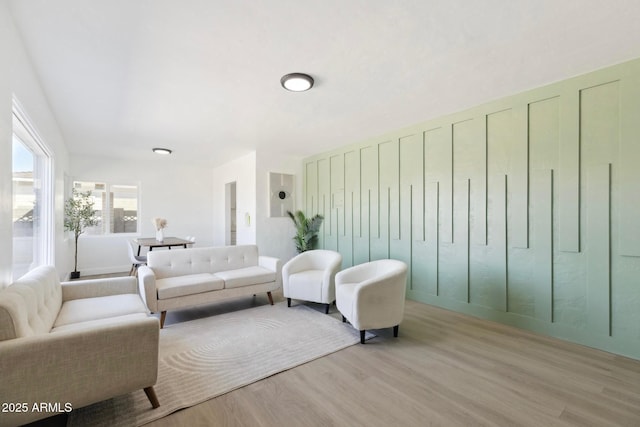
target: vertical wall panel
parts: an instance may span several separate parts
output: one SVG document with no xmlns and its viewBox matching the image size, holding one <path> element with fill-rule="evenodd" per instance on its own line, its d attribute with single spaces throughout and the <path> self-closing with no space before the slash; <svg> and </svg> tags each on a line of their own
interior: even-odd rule
<svg viewBox="0 0 640 427">
<path fill-rule="evenodd" d="M 364 262 L 372 259 L 371 250 L 372 242 L 380 238 L 379 229 L 379 213 L 378 184 L 378 149 L 377 144 L 361 148 L 360 152 L 361 190 L 360 194 L 361 210 L 361 222 L 362 238 L 359 243 L 366 244 L 366 247 L 359 244 L 355 255 L 357 260 Z"/>
<path fill-rule="evenodd" d="M 620 101 L 619 82 L 614 81 L 581 90 L 581 156 L 583 173 L 586 179 L 584 211 L 586 220 L 584 233 L 585 239 L 584 246 L 587 256 L 587 322 L 589 329 L 602 334 L 609 334 L 611 329 L 610 319 L 611 291 L 611 190 L 611 163 L 619 158 L 620 115 L 619 111 Z"/>
<path fill-rule="evenodd" d="M 329 219 L 331 228 L 331 235 L 336 237 L 344 235 L 344 224 L 345 220 L 344 215 L 345 200 L 344 177 L 344 154 L 330 156 L 331 190 L 331 215 Z"/>
<path fill-rule="evenodd" d="M 469 220 L 468 226 L 463 224 L 466 230 L 469 226 L 473 243 L 486 245 L 486 122 L 485 117 L 481 116 L 473 119 L 453 124 L 453 175 L 456 183 L 461 183 L 465 192 L 468 186 L 470 193 Z M 454 201 L 454 218 L 457 217 L 455 213 L 459 208 Z M 454 220 L 454 234 L 457 225 Z M 459 190 L 454 187 L 454 195 Z"/>
<path fill-rule="evenodd" d="M 359 236 L 360 230 L 360 202 L 360 195 L 359 191 L 360 187 L 360 172 L 359 151 L 350 151 L 345 153 L 344 158 L 344 176 L 345 198 L 344 233 L 340 238 L 339 246 L 343 259 L 343 266 L 346 267 L 354 265 L 354 252 L 355 248 L 354 239 Z"/>
<path fill-rule="evenodd" d="M 425 235 L 426 233 L 425 251 L 427 255 L 425 268 L 426 270 L 426 291 L 433 295 L 439 295 L 439 234 L 439 212 L 440 214 L 439 203 L 440 198 L 439 191 L 439 182 L 429 182 L 425 184 L 425 204 L 428 208 L 425 214 Z"/>
<path fill-rule="evenodd" d="M 329 221 L 326 219 L 330 218 L 331 210 L 331 201 L 330 184 L 331 180 L 329 162 L 325 157 L 324 159 L 319 159 L 317 163 L 318 179 L 318 207 L 317 212 L 325 218 L 322 225 L 319 235 L 319 248 L 331 249 L 336 246 L 331 237 L 331 229 Z"/>
<path fill-rule="evenodd" d="M 305 200 L 305 210 L 307 214 L 315 215 L 318 211 L 318 176 L 317 161 L 307 162 L 305 168 L 305 190 L 304 194 Z"/>
<path fill-rule="evenodd" d="M 414 242 L 416 238 L 422 241 L 423 207 L 423 145 L 421 135 L 416 133 L 399 138 L 399 153 L 400 157 L 399 164 L 399 205 L 400 209 L 399 224 L 399 241 L 391 244 L 391 256 L 407 262 L 410 267 L 408 281 L 408 287 L 412 290 L 415 276 L 414 266 L 412 261 Z"/>
<path fill-rule="evenodd" d="M 555 97 L 536 102 L 532 102 L 529 106 L 529 129 L 530 151 L 530 165 L 531 169 L 545 170 L 557 170 L 559 162 L 558 160 L 559 152 L 559 134 L 560 130 L 559 117 L 559 98 Z"/>
<path fill-rule="evenodd" d="M 470 188 L 471 194 L 471 206 L 470 206 L 472 242 L 483 245 L 487 245 L 487 185 L 488 181 L 487 168 L 487 118 L 485 114 L 474 117 L 474 122 L 476 127 L 474 139 L 474 144 L 477 156 L 475 161 L 476 177 L 471 176 Z"/>
<path fill-rule="evenodd" d="M 345 154 L 345 190 L 347 194 L 353 193 L 353 205 L 351 213 L 353 226 L 353 235 L 361 237 L 361 230 L 360 223 L 361 219 L 360 210 L 360 162 L 359 151 L 350 151 Z"/>
<path fill-rule="evenodd" d="M 513 109 L 513 139 L 511 140 L 509 178 L 510 185 L 509 190 L 510 205 L 509 208 L 511 214 L 510 221 L 510 246 L 518 248 L 529 248 L 529 184 L 528 180 L 529 176 L 529 151 L 528 128 L 528 105 L 520 105 Z"/>
<path fill-rule="evenodd" d="M 400 206 L 401 220 L 400 235 L 402 239 L 408 239 L 411 237 L 422 240 L 424 235 L 423 224 L 424 220 L 423 211 L 424 207 L 423 198 L 424 193 L 423 184 L 423 160 L 424 162 L 423 145 L 421 135 L 416 134 L 400 138 L 400 198 L 401 202 Z"/>
<path fill-rule="evenodd" d="M 559 135 L 559 97 L 554 97 L 529 104 L 529 136 L 531 183 L 530 197 L 532 221 L 531 242 L 534 260 L 534 317 L 542 321 L 553 322 L 554 278 L 554 211 L 555 207 L 554 200 L 555 171 L 558 167 Z"/>
<path fill-rule="evenodd" d="M 547 169 L 545 170 L 533 170 L 531 186 L 533 227 L 532 240 L 532 245 L 534 249 L 535 267 L 535 293 L 534 316 L 538 319 L 543 321 L 552 322 L 553 304 L 553 170 Z"/>
<path fill-rule="evenodd" d="M 640 257 L 640 184 L 638 180 L 638 170 L 640 166 L 640 76 L 635 75 L 626 77 L 620 82 L 620 101 L 621 115 L 620 119 L 621 141 L 619 164 L 620 199 L 624 202 L 624 208 L 620 213 L 619 231 L 620 237 L 619 246 L 621 255 Z"/>
<path fill-rule="evenodd" d="M 503 181 L 503 176 L 509 174 L 509 159 L 511 148 L 511 143 L 513 136 L 513 127 L 512 110 L 508 109 L 487 115 L 487 140 L 488 174 L 492 177 L 499 177 L 499 182 Z M 489 191 L 493 190 L 491 185 L 489 185 Z"/>
<path fill-rule="evenodd" d="M 452 242 L 453 238 L 453 171 L 452 130 L 451 126 L 447 126 L 425 131 L 424 135 L 425 145 L 425 180 L 428 182 L 439 181 L 439 208 L 440 226 L 439 234 L 441 242 Z"/>
<path fill-rule="evenodd" d="M 502 311 L 507 311 L 507 199 L 508 195 L 507 188 L 507 180 L 509 169 L 510 142 L 513 136 L 513 129 L 512 110 L 508 109 L 490 114 L 487 119 L 488 172 L 489 176 L 488 185 L 488 209 L 489 213 L 488 230 L 488 243 L 492 250 L 492 257 L 491 262 L 494 267 L 490 272 L 490 291 L 489 298 L 491 306 Z"/>
<path fill-rule="evenodd" d="M 602 164 L 591 167 L 587 178 L 587 201 L 588 208 L 587 215 L 587 251 L 588 255 L 587 294 L 588 298 L 587 305 L 587 319 L 589 329 L 600 334 L 610 335 L 610 296 L 611 286 L 610 279 L 611 275 L 610 264 L 610 170 L 610 164 Z"/>
<path fill-rule="evenodd" d="M 560 251 L 579 252 L 580 248 L 580 162 L 580 102 L 579 91 L 569 86 L 562 94 L 560 100 L 560 137 L 561 141 L 559 155 L 560 164 L 558 178 L 559 202 L 559 227 L 558 234 Z"/>
<path fill-rule="evenodd" d="M 477 127 L 474 120 L 466 120 L 452 124 L 453 178 L 453 244 L 446 249 L 450 255 L 441 259 L 441 270 L 447 274 L 448 278 L 449 296 L 457 300 L 467 302 L 469 301 L 469 282 L 468 278 L 469 257 L 468 259 L 470 216 L 470 183 L 473 178 L 478 182 L 481 169 L 481 162 L 477 162 L 482 151 L 477 138 Z"/>
<path fill-rule="evenodd" d="M 384 214 L 387 218 L 386 228 L 390 234 L 387 238 L 396 240 L 400 238 L 400 226 L 399 179 L 399 167 L 400 163 L 399 152 L 399 141 L 395 140 L 379 144 L 379 192 L 381 200 L 381 206 L 386 205 L 391 207 Z M 381 221 L 381 230 L 384 228 Z"/>
<path fill-rule="evenodd" d="M 377 146 L 370 146 L 360 149 L 360 155 L 361 166 L 360 168 L 361 174 L 360 178 L 361 184 L 361 221 L 362 233 L 369 237 L 379 238 L 378 199 L 378 150 Z"/>
</svg>

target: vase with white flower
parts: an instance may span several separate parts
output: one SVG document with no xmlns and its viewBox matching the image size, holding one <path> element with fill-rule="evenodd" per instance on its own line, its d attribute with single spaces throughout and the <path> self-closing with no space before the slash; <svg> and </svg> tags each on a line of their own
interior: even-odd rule
<svg viewBox="0 0 640 427">
<path fill-rule="evenodd" d="M 156 229 L 156 240 L 159 242 L 163 242 L 164 238 L 164 231 L 163 231 L 167 226 L 167 220 L 163 218 L 161 218 L 155 217 L 157 218 L 153 218 L 152 222 L 154 225 Z"/>
</svg>

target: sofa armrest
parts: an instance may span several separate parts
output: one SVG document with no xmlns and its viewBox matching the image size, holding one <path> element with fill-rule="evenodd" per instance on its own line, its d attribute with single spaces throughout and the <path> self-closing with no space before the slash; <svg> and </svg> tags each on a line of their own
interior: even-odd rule
<svg viewBox="0 0 640 427">
<path fill-rule="evenodd" d="M 258 256 L 258 262 L 259 266 L 260 266 L 275 272 L 276 274 L 276 281 L 278 285 L 281 286 L 282 276 L 282 261 L 278 258 L 266 256 Z"/>
<path fill-rule="evenodd" d="M 137 284 L 135 277 L 121 277 L 94 279 L 84 280 L 69 282 L 62 282 L 62 297 L 63 301 L 67 301 L 71 300 L 107 296 L 131 293 L 138 293 Z"/>
<path fill-rule="evenodd" d="M 159 324 L 156 318 L 150 316 L 126 321 L 116 319 L 91 328 L 54 332 L 0 342 L 0 370 L 2 377 L 0 384 L 0 394 L 2 402 L 26 402 L 30 409 L 34 403 L 47 402 L 58 402 L 62 405 L 68 404 L 74 409 L 136 390 L 152 386 L 156 383 L 158 370 Z M 8 425 L 23 424 L 42 417 L 43 414 L 28 412 L 24 413 L 3 414 Z"/>
<path fill-rule="evenodd" d="M 138 281 L 141 295 L 149 310 L 154 313 L 158 311 L 156 281 L 155 275 L 152 269 L 145 265 L 143 265 L 138 268 Z"/>
</svg>

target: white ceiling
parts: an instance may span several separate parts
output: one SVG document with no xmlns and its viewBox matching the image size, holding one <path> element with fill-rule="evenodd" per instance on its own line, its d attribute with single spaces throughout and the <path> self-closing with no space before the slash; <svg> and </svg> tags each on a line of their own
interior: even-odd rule
<svg viewBox="0 0 640 427">
<path fill-rule="evenodd" d="M 12 14 L 71 153 L 150 159 L 152 146 L 173 148 L 175 160 L 216 166 L 253 150 L 267 149 L 304 157 L 512 94 L 640 56 L 640 0 L 130 0 L 11 0 Z M 292 93 L 280 88 L 280 76 L 292 72 L 310 73 L 317 83 L 310 92 Z"/>
</svg>

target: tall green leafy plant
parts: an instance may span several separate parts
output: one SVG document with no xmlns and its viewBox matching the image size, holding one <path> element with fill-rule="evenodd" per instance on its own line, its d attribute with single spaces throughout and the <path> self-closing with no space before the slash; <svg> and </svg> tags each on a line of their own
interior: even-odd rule
<svg viewBox="0 0 640 427">
<path fill-rule="evenodd" d="M 318 241 L 318 233 L 324 218 L 322 215 L 317 214 L 309 219 L 300 209 L 294 213 L 287 211 L 287 213 L 294 223 L 296 230 L 296 234 L 293 238 L 298 254 L 315 248 Z"/>
<path fill-rule="evenodd" d="M 64 214 L 65 214 L 64 223 L 64 229 L 70 231 L 74 234 L 75 251 L 74 260 L 74 270 L 71 277 L 79 277 L 79 273 L 77 268 L 78 260 L 78 241 L 79 237 L 84 231 L 88 227 L 94 226 L 98 224 L 98 220 L 94 206 L 94 202 L 91 196 L 91 191 L 79 192 L 74 187 L 71 197 L 65 201 Z"/>
</svg>

